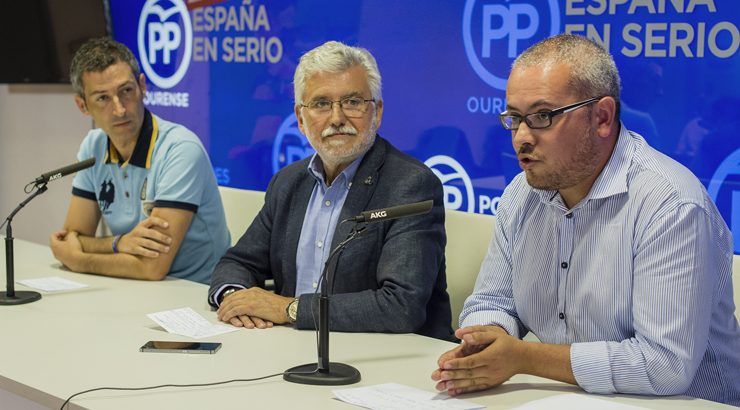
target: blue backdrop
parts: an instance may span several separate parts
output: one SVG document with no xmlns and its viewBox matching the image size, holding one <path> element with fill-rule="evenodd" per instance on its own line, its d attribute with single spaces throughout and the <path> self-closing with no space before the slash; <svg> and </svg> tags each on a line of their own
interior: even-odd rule
<svg viewBox="0 0 740 410">
<path fill-rule="evenodd" d="M 655 147 L 687 166 L 702 180 L 735 235 L 735 251 L 740 253 L 740 139 L 735 134 L 740 128 L 740 30 L 740 2 L 733 0 L 533 0 L 464 1 L 228 0 L 109 0 L 114 37 L 132 48 L 140 60 L 148 82 L 147 107 L 159 115 L 187 126 L 199 135 L 208 150 L 220 185 L 264 191 L 272 175 L 282 167 L 314 152 L 298 130 L 293 112 L 292 74 L 302 53 L 330 39 L 368 48 L 377 59 L 382 74 L 385 111 L 380 134 L 431 167 L 444 183 L 447 208 L 494 215 L 503 187 L 520 171 L 511 146 L 510 134 L 501 128 L 496 117 L 504 106 L 506 76 L 514 57 L 538 40 L 561 31 L 584 35 L 606 46 L 614 56 L 623 79 L 623 121 L 627 127 L 642 134 Z"/>
</svg>

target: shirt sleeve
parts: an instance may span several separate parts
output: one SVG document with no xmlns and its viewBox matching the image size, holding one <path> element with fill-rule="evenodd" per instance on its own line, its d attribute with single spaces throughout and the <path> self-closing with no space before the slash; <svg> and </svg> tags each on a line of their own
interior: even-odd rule
<svg viewBox="0 0 740 410">
<path fill-rule="evenodd" d="M 681 394 L 688 388 L 707 349 L 712 306 L 717 290 L 717 276 L 727 261 L 731 261 L 731 255 L 726 255 L 726 249 L 733 249 L 722 234 L 727 230 L 715 225 L 722 222 L 712 218 L 706 210 L 695 204 L 682 204 L 654 219 L 636 241 L 633 268 L 632 308 L 634 336 L 622 341 L 578 343 L 572 345 L 570 354 L 573 373 L 579 385 L 586 391 L 596 393 L 628 393 L 658 395 Z"/>
<path fill-rule="evenodd" d="M 502 327 L 511 335 L 518 338 L 523 337 L 527 331 L 521 322 L 516 311 L 513 294 L 512 279 L 512 254 L 509 235 L 506 228 L 508 218 L 504 210 L 508 208 L 505 204 L 508 200 L 507 195 L 504 195 L 495 221 L 494 232 L 485 257 L 480 269 L 473 292 L 466 300 L 460 318 L 461 327 L 476 325 L 497 325 Z"/>
<path fill-rule="evenodd" d="M 168 148 L 162 163 L 158 165 L 157 177 L 154 189 L 154 206 L 162 208 L 175 208 L 188 210 L 196 213 L 203 200 L 203 194 L 208 183 L 208 179 L 214 176 L 207 156 L 202 146 L 192 141 L 181 141 Z"/>
</svg>

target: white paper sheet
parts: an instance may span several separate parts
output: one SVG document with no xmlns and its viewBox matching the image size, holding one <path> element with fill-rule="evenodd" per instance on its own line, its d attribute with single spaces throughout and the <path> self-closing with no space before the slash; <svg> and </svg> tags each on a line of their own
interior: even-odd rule
<svg viewBox="0 0 740 410">
<path fill-rule="evenodd" d="M 48 277 L 31 279 L 19 280 L 16 282 L 28 287 L 48 292 L 71 290 L 88 287 L 89 285 L 72 281 L 61 277 L 54 276 L 52 277 Z"/>
<path fill-rule="evenodd" d="M 594 409 L 605 410 L 643 410 L 647 408 L 607 400 L 584 394 L 566 393 L 532 401 L 515 408 L 517 410 L 590 410 Z"/>
<path fill-rule="evenodd" d="M 435 410 L 439 409 L 468 410 L 481 409 L 485 407 L 463 400 L 452 398 L 445 393 L 431 392 L 395 383 L 389 383 L 372 386 L 346 389 L 332 390 L 333 394 L 339 399 L 345 402 L 370 409 L 377 410 L 421 410 L 426 409 Z"/>
<path fill-rule="evenodd" d="M 147 314 L 148 317 L 170 333 L 198 339 L 239 330 L 232 326 L 211 323 L 199 314 L 189 307 Z"/>
</svg>

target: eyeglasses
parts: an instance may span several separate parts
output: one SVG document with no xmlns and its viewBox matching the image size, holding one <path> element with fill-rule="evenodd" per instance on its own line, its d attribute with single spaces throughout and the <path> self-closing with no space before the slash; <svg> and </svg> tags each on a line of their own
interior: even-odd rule
<svg viewBox="0 0 740 410">
<path fill-rule="evenodd" d="M 603 97 L 594 97 L 589 99 L 582 101 L 549 111 L 544 111 L 523 115 L 511 114 L 505 111 L 499 114 L 500 121 L 504 128 L 508 130 L 517 130 L 523 120 L 530 129 L 541 129 L 550 127 L 552 123 L 552 118 L 558 115 L 570 112 L 598 101 Z"/>
<path fill-rule="evenodd" d="M 300 103 L 301 107 L 308 108 L 311 114 L 316 115 L 324 115 L 331 112 L 335 103 L 339 104 L 340 107 L 346 117 L 355 118 L 362 117 L 367 111 L 368 103 L 375 102 L 375 99 L 365 99 L 358 97 L 346 97 L 336 101 L 321 99 L 312 101 L 305 105 Z"/>
</svg>

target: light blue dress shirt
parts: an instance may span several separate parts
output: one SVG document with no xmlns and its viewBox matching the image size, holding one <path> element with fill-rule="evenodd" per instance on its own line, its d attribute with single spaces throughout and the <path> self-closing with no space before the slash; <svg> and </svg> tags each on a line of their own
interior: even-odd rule
<svg viewBox="0 0 740 410">
<path fill-rule="evenodd" d="M 735 317 L 731 276 L 733 251 L 731 233 L 700 182 L 686 168 L 650 147 L 642 137 L 622 127 L 613 155 L 585 198 L 569 210 L 557 192 L 531 189 L 522 172 L 506 189 L 499 204 L 493 238 L 482 265 L 473 294 L 466 301 L 461 317 L 461 325 L 498 324 L 516 338 L 531 330 L 543 343 L 570 344 L 572 369 L 578 383 L 585 391 L 606 394 L 615 392 L 654 395 L 683 394 L 740 406 L 740 328 Z"/>
<path fill-rule="evenodd" d="M 316 180 L 306 211 L 296 254 L 297 279 L 295 296 L 297 297 L 303 294 L 316 292 L 318 288 L 325 263 L 331 251 L 331 246 L 339 217 L 356 172 L 364 155 L 356 159 L 335 178 L 331 186 L 327 186 L 324 176 L 323 165 L 318 155 L 315 153 L 307 169 Z"/>
</svg>

